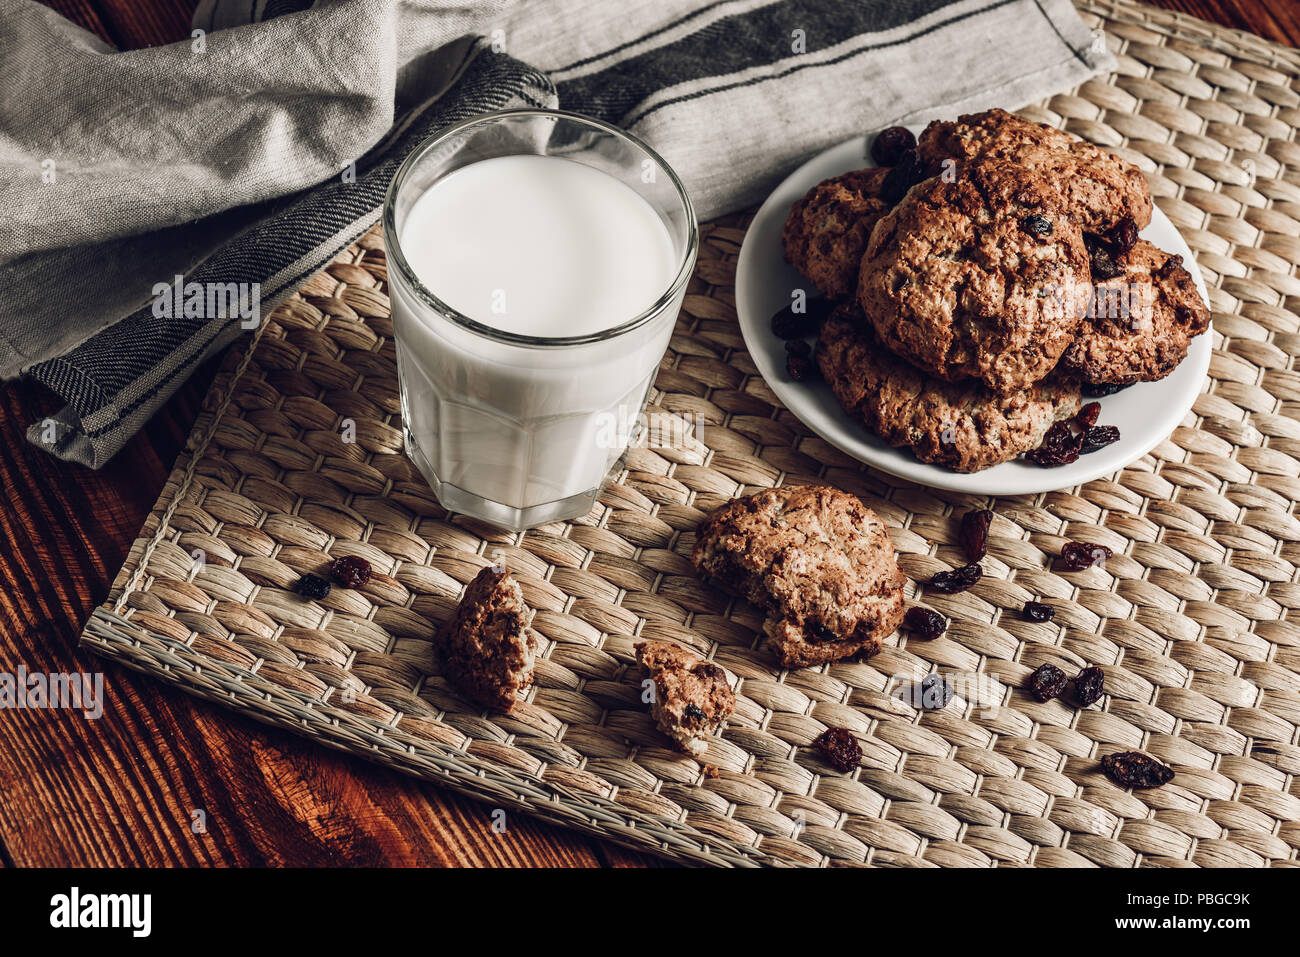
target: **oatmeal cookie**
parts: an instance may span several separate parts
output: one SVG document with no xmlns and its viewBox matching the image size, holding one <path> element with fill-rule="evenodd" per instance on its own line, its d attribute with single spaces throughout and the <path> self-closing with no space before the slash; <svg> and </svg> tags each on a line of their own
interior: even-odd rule
<svg viewBox="0 0 1300 957">
<path fill-rule="evenodd" d="M 1098 282 L 1078 338 L 1062 357 L 1062 365 L 1081 374 L 1089 383 L 1122 385 L 1160 379 L 1171 373 L 1185 357 L 1191 339 L 1209 329 L 1210 315 L 1190 273 L 1183 267 L 1181 256 L 1166 253 L 1145 240 L 1139 240 L 1125 256 L 1114 259 L 1121 274 Z"/>
<path fill-rule="evenodd" d="M 1090 294 L 1090 262 L 1080 229 L 1057 204 L 1042 179 L 1004 161 L 982 158 L 970 161 L 953 183 L 936 176 L 917 185 L 875 228 L 862 263 L 857 300 L 885 346 L 932 376 L 951 382 L 974 377 L 999 394 L 1022 390 L 1046 376 L 1072 342 Z"/>
<path fill-rule="evenodd" d="M 822 374 L 844 411 L 892 446 L 908 448 L 919 461 L 942 465 L 958 472 L 974 472 L 1008 460 L 1038 447 L 1053 422 L 1073 416 L 1081 405 L 1079 381 L 1056 372 L 1023 390 L 999 396 L 975 380 L 953 383 L 935 380 L 886 350 L 855 308 L 841 304 L 821 328 L 817 357 Z"/>
<path fill-rule="evenodd" d="M 532 685 L 535 658 L 539 644 L 537 635 L 529 626 L 533 614 L 524 602 L 519 586 L 503 566 L 493 565 L 484 568 L 468 585 L 455 615 L 442 629 L 439 643 L 444 663 L 444 674 L 460 692 L 480 705 L 497 711 L 510 712 L 517 699 L 517 694 Z"/>
<path fill-rule="evenodd" d="M 647 671 L 655 689 L 650 711 L 658 728 L 673 741 L 677 749 L 700 756 L 707 750 L 706 736 L 716 730 L 735 709 L 735 698 L 722 667 L 704 660 L 673 643 L 660 641 L 647 641 L 635 644 L 637 660 Z"/>
<path fill-rule="evenodd" d="M 895 551 L 883 522 L 856 497 L 829 487 L 780 487 L 733 500 L 715 512 L 700 526 L 691 561 L 700 572 L 767 611 L 764 630 L 776 655 L 785 667 L 801 667 L 833 661 L 858 652 L 877 653 L 884 639 L 896 630 L 904 613 L 903 587 L 906 581 L 897 564 Z"/>
<path fill-rule="evenodd" d="M 890 171 L 886 168 L 873 168 L 853 172 L 821 182 L 794 204 L 784 226 L 783 239 L 786 259 L 826 297 L 838 300 L 852 297 L 856 289 L 859 265 L 873 226 L 891 205 L 880 198 L 880 187 Z"/>
<path fill-rule="evenodd" d="M 1057 129 L 997 109 L 961 116 L 955 121 L 932 121 L 918 139 L 917 154 L 932 169 L 943 169 L 944 159 L 956 160 L 957 176 L 967 161 L 983 156 L 1011 161 L 1025 168 L 1028 173 L 1039 177 L 1056 193 L 1058 207 L 1070 214 L 1085 232 L 1103 234 L 1125 216 L 1131 216 L 1141 229 L 1151 221 L 1152 203 L 1148 183 L 1138 167 L 1096 146 Z"/>
</svg>

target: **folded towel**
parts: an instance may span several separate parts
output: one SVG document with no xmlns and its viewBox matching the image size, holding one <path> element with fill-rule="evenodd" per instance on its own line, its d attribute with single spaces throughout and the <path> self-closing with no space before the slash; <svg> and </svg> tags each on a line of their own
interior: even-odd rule
<svg viewBox="0 0 1300 957">
<path fill-rule="evenodd" d="M 376 221 L 392 173 L 415 144 L 448 124 L 484 111 L 523 105 L 558 106 L 618 123 L 652 144 L 681 175 L 703 219 L 755 203 L 800 161 L 823 148 L 870 129 L 993 106 L 1018 107 L 1114 67 L 1102 41 L 1086 29 L 1067 0 L 713 0 L 479 0 L 204 0 L 189 41 L 121 53 L 31 0 L 0 0 L 0 60 L 7 66 L 0 124 L 0 377 L 29 376 L 56 391 L 67 404 L 55 417 L 32 424 L 28 439 L 64 458 L 98 467 L 110 458 L 203 360 L 231 343 Z M 185 306 L 191 288 L 231 290 L 232 299 Z"/>
</svg>

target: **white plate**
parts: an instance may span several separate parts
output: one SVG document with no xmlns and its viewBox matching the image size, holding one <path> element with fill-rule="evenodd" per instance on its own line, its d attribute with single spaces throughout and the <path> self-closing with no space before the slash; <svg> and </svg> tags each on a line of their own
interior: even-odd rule
<svg viewBox="0 0 1300 957">
<path fill-rule="evenodd" d="M 1210 331 L 1194 339 L 1185 359 L 1173 373 L 1158 382 L 1137 384 L 1101 400 L 1100 424 L 1119 426 L 1121 439 L 1068 465 L 1049 469 L 1016 459 L 969 475 L 917 461 L 909 450 L 892 448 L 847 415 L 824 383 L 799 384 L 786 377 L 784 343 L 770 331 L 771 314 L 789 304 L 791 289 L 810 288 L 808 282 L 784 261 L 781 232 L 792 204 L 819 181 L 874 164 L 867 153 L 872 138 L 868 136 L 845 142 L 818 155 L 791 174 L 766 200 L 747 231 L 737 264 L 736 301 L 742 334 L 760 372 L 780 400 L 807 426 L 836 447 L 877 469 L 927 486 L 983 495 L 1031 494 L 1072 487 L 1115 472 L 1144 456 L 1174 430 L 1205 385 L 1212 347 Z M 1140 235 L 1166 252 L 1180 254 L 1203 299 L 1209 302 L 1204 283 L 1190 249 L 1167 217 L 1156 207 L 1151 224 Z"/>
</svg>

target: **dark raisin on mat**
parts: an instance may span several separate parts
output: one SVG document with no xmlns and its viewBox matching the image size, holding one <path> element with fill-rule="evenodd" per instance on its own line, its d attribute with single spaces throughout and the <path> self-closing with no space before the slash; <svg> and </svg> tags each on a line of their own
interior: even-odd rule
<svg viewBox="0 0 1300 957">
<path fill-rule="evenodd" d="M 905 151 L 912 149 L 916 146 L 916 139 L 913 133 L 905 127 L 895 126 L 880 131 L 873 142 L 870 151 L 871 158 L 878 166 L 896 166 Z"/>
<path fill-rule="evenodd" d="M 939 710 L 947 706 L 951 701 L 954 695 L 954 689 L 939 674 L 929 674 L 921 681 L 918 689 L 917 706 L 924 710 Z"/>
<path fill-rule="evenodd" d="M 1021 221 L 1021 225 L 1024 230 L 1030 234 L 1042 237 L 1050 236 L 1053 232 L 1054 228 L 1052 222 L 1045 216 L 1038 214 L 1032 214 L 1027 216 Z"/>
<path fill-rule="evenodd" d="M 329 594 L 331 587 L 329 581 L 317 575 L 309 573 L 302 576 L 295 586 L 296 592 L 305 598 L 315 600 L 324 598 Z"/>
<path fill-rule="evenodd" d="M 904 617 L 904 626 L 921 639 L 930 639 L 937 638 L 945 632 L 949 623 L 945 617 L 933 610 L 917 606 L 910 607 Z"/>
<path fill-rule="evenodd" d="M 793 354 L 787 356 L 786 370 L 790 379 L 796 382 L 808 382 L 817 379 L 817 370 L 809 357 Z"/>
<path fill-rule="evenodd" d="M 977 564 L 969 564 L 960 568 L 935 574 L 927 587 L 940 594 L 952 594 L 967 590 L 979 581 L 982 576 L 982 568 Z"/>
<path fill-rule="evenodd" d="M 1081 454 L 1089 454 L 1116 442 L 1120 440 L 1120 432 L 1117 426 L 1094 426 L 1084 431 L 1080 450 Z"/>
<path fill-rule="evenodd" d="M 1092 543 L 1068 542 L 1062 547 L 1061 558 L 1063 568 L 1068 571 L 1081 571 L 1094 566 L 1102 566 L 1113 554 L 1110 548 L 1106 546 Z"/>
<path fill-rule="evenodd" d="M 1125 787 L 1138 788 L 1151 788 L 1163 786 L 1173 780 L 1175 773 L 1172 768 L 1143 753 L 1135 751 L 1129 751 L 1108 755 L 1102 758 L 1101 767 L 1106 776 L 1115 783 Z"/>
<path fill-rule="evenodd" d="M 1104 673 L 1100 667 L 1092 666 L 1081 670 L 1074 679 L 1075 693 L 1075 698 L 1080 707 L 1088 707 L 1102 698 L 1104 687 Z"/>
<path fill-rule="evenodd" d="M 1025 454 L 1029 460 L 1043 467 L 1056 467 L 1072 463 L 1079 458 L 1082 436 L 1075 433 L 1067 422 L 1056 422 L 1049 429 L 1039 447 Z"/>
<path fill-rule="evenodd" d="M 1117 393 L 1128 387 L 1128 385 L 1107 383 L 1084 383 L 1082 387 L 1082 392 L 1085 397 L 1092 398 L 1099 398 L 1109 396 Z"/>
<path fill-rule="evenodd" d="M 1058 697 L 1063 693 L 1068 682 L 1066 674 L 1059 668 L 1049 663 L 1045 663 L 1037 668 L 1030 676 L 1028 682 L 1028 689 L 1036 700 L 1043 703 Z"/>
<path fill-rule="evenodd" d="M 362 587 L 370 580 L 372 572 L 370 562 L 358 556 L 345 556 L 337 559 L 331 565 L 331 575 L 335 582 L 345 588 L 352 589 Z"/>
<path fill-rule="evenodd" d="M 988 545 L 988 534 L 994 515 L 993 511 L 986 509 L 973 509 L 964 515 L 961 522 L 959 534 L 960 543 L 969 562 L 977 562 L 986 556 Z"/>
<path fill-rule="evenodd" d="M 1125 215 L 1106 233 L 1106 239 L 1113 254 L 1121 257 L 1126 256 L 1136 243 L 1139 237 L 1139 230 L 1133 217 Z"/>
<path fill-rule="evenodd" d="M 788 354 L 802 356 L 806 357 L 810 355 L 811 349 L 807 341 L 800 339 L 790 339 L 785 342 L 785 349 Z"/>
<path fill-rule="evenodd" d="M 835 769 L 843 773 L 851 772 L 860 762 L 863 753 L 857 738 L 847 728 L 831 727 L 818 736 L 813 742 Z"/>
<path fill-rule="evenodd" d="M 911 187 L 925 178 L 925 166 L 913 149 L 906 149 L 901 153 L 897 162 L 883 180 L 880 190 L 880 197 L 892 206 L 901 200 Z"/>
<path fill-rule="evenodd" d="M 1100 403 L 1094 401 L 1084 404 L 1076 415 L 1075 419 L 1078 424 L 1085 429 L 1089 428 L 1095 425 L 1100 413 L 1101 409 Z"/>
<path fill-rule="evenodd" d="M 1033 601 L 1028 601 L 1023 608 L 1023 614 L 1028 621 L 1039 623 L 1049 622 L 1054 619 L 1055 609 L 1050 605 L 1041 602 Z"/>
<path fill-rule="evenodd" d="M 1085 236 L 1085 244 L 1090 256 L 1092 279 L 1097 280 L 1106 280 L 1117 277 L 1123 273 L 1123 269 L 1115 260 L 1108 245 L 1103 241 L 1091 236 Z"/>
</svg>

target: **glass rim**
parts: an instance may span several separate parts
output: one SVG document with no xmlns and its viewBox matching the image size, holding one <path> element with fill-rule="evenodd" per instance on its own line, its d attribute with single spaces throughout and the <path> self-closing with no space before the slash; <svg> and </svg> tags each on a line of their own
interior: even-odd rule
<svg viewBox="0 0 1300 957">
<path fill-rule="evenodd" d="M 511 344 L 538 347 L 564 347 L 611 340 L 639 328 L 667 309 L 689 280 L 698 253 L 699 229 L 691 199 L 678 175 L 660 155 L 635 135 L 603 121 L 582 114 L 555 109 L 526 107 L 492 111 L 463 120 L 428 138 L 414 148 L 396 171 L 385 197 L 381 219 L 388 258 L 396 263 L 398 273 L 424 303 L 455 323 L 480 336 Z M 544 337 L 504 331 L 470 318 L 443 301 L 421 282 L 405 258 L 397 233 L 395 215 L 397 193 L 412 168 L 429 152 L 452 137 L 470 128 L 514 117 L 527 116 L 572 121 L 629 142 L 643 152 L 667 174 L 685 213 L 689 232 L 684 252 L 676 274 L 666 290 L 648 308 L 631 319 L 598 332 L 574 336 Z"/>
</svg>

